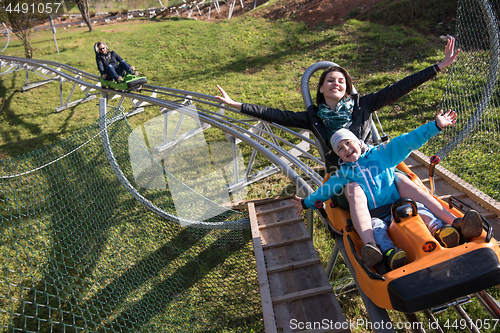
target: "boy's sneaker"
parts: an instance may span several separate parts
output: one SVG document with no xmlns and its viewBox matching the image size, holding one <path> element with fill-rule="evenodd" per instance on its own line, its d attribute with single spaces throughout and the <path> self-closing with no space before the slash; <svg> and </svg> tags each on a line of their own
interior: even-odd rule
<svg viewBox="0 0 500 333">
<path fill-rule="evenodd" d="M 118 76 L 116 80 L 118 83 L 122 82 L 123 80 L 122 76 Z"/>
<path fill-rule="evenodd" d="M 482 234 L 483 228 L 481 215 L 477 211 L 473 210 L 469 210 L 463 217 L 464 218 L 459 218 L 455 219 L 453 223 L 453 227 L 459 231 L 464 237 L 469 239 L 471 238 L 478 237 Z"/>
<path fill-rule="evenodd" d="M 406 262 L 407 256 L 405 251 L 399 248 L 394 248 L 387 250 L 384 256 L 384 259 L 387 266 L 389 270 L 393 270 L 402 267 Z"/>
<path fill-rule="evenodd" d="M 376 243 L 371 242 L 364 245 L 361 250 L 361 258 L 367 267 L 370 268 L 374 266 L 383 260 L 383 256 L 382 253 Z"/>
<path fill-rule="evenodd" d="M 456 246 L 459 244 L 460 236 L 460 235 L 456 229 L 449 225 L 445 225 L 435 231 L 434 236 L 444 248 L 451 248 Z"/>
</svg>

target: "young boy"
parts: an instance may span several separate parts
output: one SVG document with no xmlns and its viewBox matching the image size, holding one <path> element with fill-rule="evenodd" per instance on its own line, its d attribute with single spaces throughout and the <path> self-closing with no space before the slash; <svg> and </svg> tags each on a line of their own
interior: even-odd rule
<svg viewBox="0 0 500 333">
<path fill-rule="evenodd" d="M 331 144 L 334 151 L 340 158 L 340 169 L 322 186 L 313 193 L 304 199 L 297 197 L 296 203 L 298 215 L 303 209 L 314 208 L 319 203 L 323 202 L 340 193 L 347 184 L 354 183 L 358 184 L 364 192 L 370 210 L 396 201 L 400 196 L 395 184 L 395 167 L 409 156 L 412 150 L 418 149 L 445 127 L 454 124 L 456 119 L 456 113 L 450 110 L 445 113 L 441 110 L 436 117 L 435 121 L 427 123 L 408 133 L 403 134 L 393 139 L 388 143 L 377 147 L 367 146 L 351 132 L 345 129 L 338 130 L 331 138 Z M 414 200 L 423 203 L 418 203 L 419 213 L 431 232 L 444 247 L 452 247 L 458 245 L 460 234 L 452 225 L 457 227 L 465 238 L 478 237 L 482 231 L 482 221 L 480 215 L 475 211 L 471 210 L 461 219 L 456 219 L 449 211 L 444 214 L 436 200 L 431 196 L 422 191 L 415 194 Z M 362 239 L 364 243 L 361 256 L 367 267 L 372 267 L 385 259 L 389 269 L 395 269 L 405 264 L 407 254 L 402 250 L 397 248 L 387 235 L 387 224 L 390 220 L 390 215 L 382 218 L 372 218 L 368 215 L 352 221 L 358 233 L 364 233 Z M 438 213 L 442 220 L 435 218 Z"/>
</svg>

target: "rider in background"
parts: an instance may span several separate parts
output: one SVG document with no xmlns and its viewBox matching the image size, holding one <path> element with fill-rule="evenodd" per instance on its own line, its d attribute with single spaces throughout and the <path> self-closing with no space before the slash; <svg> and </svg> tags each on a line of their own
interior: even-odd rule
<svg viewBox="0 0 500 333">
<path fill-rule="evenodd" d="M 104 42 L 97 42 L 94 47 L 96 55 L 96 61 L 98 69 L 101 74 L 103 79 L 107 80 L 111 80 L 115 81 L 119 83 L 123 80 L 123 78 L 127 73 L 132 75 L 139 76 L 138 72 L 135 72 L 135 66 L 129 66 L 126 61 L 119 56 L 116 52 L 110 50 Z"/>
</svg>

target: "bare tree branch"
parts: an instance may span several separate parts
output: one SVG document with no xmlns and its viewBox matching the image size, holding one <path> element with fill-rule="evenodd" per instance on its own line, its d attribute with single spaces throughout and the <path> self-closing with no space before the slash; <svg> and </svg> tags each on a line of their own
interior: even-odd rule
<svg viewBox="0 0 500 333">
<path fill-rule="evenodd" d="M 88 0 L 76 0 L 77 5 L 81 13 L 84 20 L 89 28 L 89 31 L 92 32 L 93 30 L 89 14 L 89 7 Z"/>
<path fill-rule="evenodd" d="M 44 3 L 42 3 L 38 0 L 9 0 L 9 1 L 0 1 L 0 21 L 8 24 L 10 29 L 23 44 L 25 51 L 25 55 L 28 59 L 33 57 L 33 49 L 31 45 L 31 34 L 34 25 L 39 23 L 48 18 L 47 11 Z"/>
</svg>

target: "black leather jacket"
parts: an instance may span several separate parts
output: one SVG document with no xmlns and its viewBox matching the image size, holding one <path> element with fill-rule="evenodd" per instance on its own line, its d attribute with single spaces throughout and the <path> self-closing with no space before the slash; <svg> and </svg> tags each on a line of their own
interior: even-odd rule
<svg viewBox="0 0 500 333">
<path fill-rule="evenodd" d="M 436 64 L 421 71 L 406 77 L 397 82 L 386 87 L 377 92 L 368 94 L 360 97 L 358 94 L 352 96 L 355 103 L 352 115 L 352 123 L 349 129 L 358 137 L 362 138 L 364 134 L 369 134 L 365 140 L 368 144 L 372 143 L 370 131 L 371 126 L 370 117 L 373 112 L 395 101 L 428 80 L 434 77 L 439 69 Z M 326 136 L 326 130 L 323 122 L 317 115 L 318 107 L 312 104 L 306 111 L 298 112 L 289 111 L 251 104 L 243 103 L 241 110 L 242 113 L 262 119 L 269 122 L 274 122 L 283 126 L 301 128 L 309 130 L 315 135 L 322 147 L 325 154 L 325 161 L 327 172 L 334 171 L 338 165 L 338 157 L 331 149 L 329 140 Z"/>
<path fill-rule="evenodd" d="M 123 61 L 121 57 L 115 52 L 114 51 L 110 51 L 105 55 L 99 52 L 97 48 L 97 42 L 94 47 L 96 56 L 96 61 L 98 69 L 101 74 L 102 75 L 107 74 L 107 68 L 110 64 L 114 66 L 113 67 L 117 68 L 120 62 Z M 107 46 L 105 43 L 106 47 L 107 49 Z"/>
</svg>

